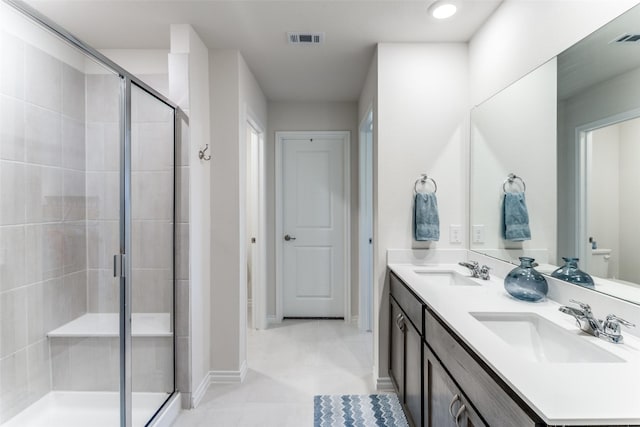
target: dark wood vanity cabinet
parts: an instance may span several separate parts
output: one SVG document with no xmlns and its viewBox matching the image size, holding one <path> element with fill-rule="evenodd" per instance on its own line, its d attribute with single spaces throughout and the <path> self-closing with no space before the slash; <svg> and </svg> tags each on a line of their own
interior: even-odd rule
<svg viewBox="0 0 640 427">
<path fill-rule="evenodd" d="M 398 394 L 400 401 L 404 403 L 404 387 L 405 389 L 404 371 L 406 347 L 405 343 L 406 339 L 405 332 L 401 326 L 402 316 L 402 312 L 393 298 L 390 298 L 390 315 L 391 319 L 389 339 L 389 374 L 392 382 Z"/>
<path fill-rule="evenodd" d="M 428 307 L 428 302 L 424 302 L 407 287 L 395 274 L 390 272 L 390 285 L 389 374 L 411 425 L 418 427 L 537 427 L 546 425 L 521 402 L 472 351 L 466 348 L 462 342 Z"/>
<path fill-rule="evenodd" d="M 405 408 L 405 412 L 410 423 L 415 426 L 421 426 L 422 414 L 422 357 L 421 353 L 422 341 L 422 307 L 418 299 L 400 283 L 395 283 L 404 287 L 395 291 L 390 298 L 390 312 L 391 320 L 389 340 L 390 344 L 389 361 L 389 374 L 398 393 L 399 399 Z M 402 306 L 398 300 L 403 301 Z"/>
<path fill-rule="evenodd" d="M 444 369 L 425 343 L 423 351 L 424 359 L 423 371 L 424 379 L 424 412 L 426 416 L 423 423 L 424 426 L 453 427 L 482 427 L 486 425 L 477 414 L 464 395 Z"/>
</svg>

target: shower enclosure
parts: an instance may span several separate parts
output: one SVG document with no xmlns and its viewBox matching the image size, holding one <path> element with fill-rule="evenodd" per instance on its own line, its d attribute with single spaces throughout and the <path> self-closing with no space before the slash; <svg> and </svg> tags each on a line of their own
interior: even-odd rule
<svg viewBox="0 0 640 427">
<path fill-rule="evenodd" d="M 145 426 L 175 395 L 174 285 L 175 161 L 181 122 L 187 119 L 177 107 L 136 78 L 21 3 L 0 2 L 0 426 Z"/>
</svg>

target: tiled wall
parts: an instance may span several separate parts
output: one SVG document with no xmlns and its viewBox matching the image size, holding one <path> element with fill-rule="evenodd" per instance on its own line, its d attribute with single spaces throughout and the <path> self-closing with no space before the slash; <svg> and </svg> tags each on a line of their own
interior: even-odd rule
<svg viewBox="0 0 640 427">
<path fill-rule="evenodd" d="M 119 312 L 119 280 L 113 277 L 113 255 L 120 253 L 120 235 L 119 227 L 120 209 L 120 80 L 118 75 L 106 74 L 86 74 L 86 152 L 87 232 L 87 251 L 88 259 L 87 292 L 89 312 Z"/>
<path fill-rule="evenodd" d="M 87 308 L 86 206 L 85 201 L 85 86 L 83 73 L 7 33 L 0 31 L 0 337 L 0 422 L 20 411 L 48 392 L 51 388 L 49 354 L 46 333 L 84 313 Z"/>
<path fill-rule="evenodd" d="M 137 312 L 161 312 L 165 313 L 173 311 L 173 272 L 174 170 L 174 133 L 173 110 L 147 93 L 134 86 L 132 92 L 132 174 L 131 178 L 132 230 L 133 246 L 132 250 L 133 284 L 132 311 Z"/>
</svg>

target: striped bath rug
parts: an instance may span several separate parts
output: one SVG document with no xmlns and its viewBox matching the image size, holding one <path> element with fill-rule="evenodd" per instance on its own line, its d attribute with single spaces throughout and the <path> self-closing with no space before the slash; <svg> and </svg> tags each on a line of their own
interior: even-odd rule
<svg viewBox="0 0 640 427">
<path fill-rule="evenodd" d="M 372 395 L 320 395 L 314 396 L 314 427 L 367 427 L 371 426 L 388 427 L 409 427 L 397 395 L 393 394 L 374 394 Z"/>
</svg>

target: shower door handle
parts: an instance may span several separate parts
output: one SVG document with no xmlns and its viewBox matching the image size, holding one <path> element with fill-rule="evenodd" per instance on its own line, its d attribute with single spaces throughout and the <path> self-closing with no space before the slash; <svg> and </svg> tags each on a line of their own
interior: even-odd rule
<svg viewBox="0 0 640 427">
<path fill-rule="evenodd" d="M 122 278 L 126 277 L 125 259 L 125 255 L 123 254 L 117 254 L 113 256 L 113 269 L 114 277 L 118 277 Z"/>
</svg>

